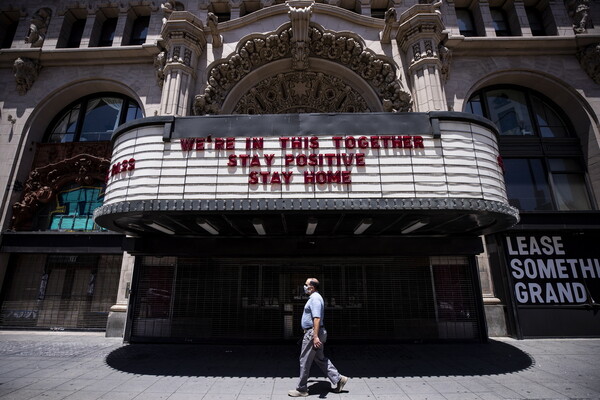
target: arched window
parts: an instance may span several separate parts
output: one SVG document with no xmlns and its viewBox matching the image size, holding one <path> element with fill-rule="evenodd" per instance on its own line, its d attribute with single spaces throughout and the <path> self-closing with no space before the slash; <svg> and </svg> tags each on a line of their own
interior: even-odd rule
<svg viewBox="0 0 600 400">
<path fill-rule="evenodd" d="M 128 121 L 143 117 L 143 112 L 137 103 L 129 97 L 115 93 L 107 93 L 94 95 L 83 98 L 72 104 L 62 111 L 50 126 L 50 130 L 47 134 L 47 142 L 56 143 L 87 141 L 102 141 L 109 140 L 114 130 L 120 125 Z"/>
<path fill-rule="evenodd" d="M 566 115 L 549 99 L 537 92 L 518 86 L 493 86 L 478 91 L 469 100 L 466 106 L 466 111 L 488 118 L 495 123 L 500 132 L 499 145 L 505 171 L 505 180 L 510 204 L 524 211 L 587 210 L 593 208 L 588 188 L 581 145 Z"/>
</svg>

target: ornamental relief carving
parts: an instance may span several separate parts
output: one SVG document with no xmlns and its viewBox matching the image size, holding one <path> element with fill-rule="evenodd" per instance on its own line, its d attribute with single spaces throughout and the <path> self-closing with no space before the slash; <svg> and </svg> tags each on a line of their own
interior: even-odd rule
<svg viewBox="0 0 600 400">
<path fill-rule="evenodd" d="M 22 200 L 13 205 L 13 215 L 11 221 L 11 230 L 22 230 L 27 229 L 34 215 L 41 205 L 50 202 L 56 195 L 57 191 L 66 185 L 73 182 L 82 185 L 87 185 L 104 180 L 110 163 L 108 159 L 87 154 L 83 154 L 52 164 L 40 167 L 32 170 L 24 186 Z"/>
<path fill-rule="evenodd" d="M 578 52 L 577 56 L 581 65 L 584 70 L 588 75 L 595 83 L 600 84 L 600 43 L 596 44 L 589 45 L 582 49 Z"/>
<path fill-rule="evenodd" d="M 301 71 L 295 71 L 277 75 L 261 81 L 242 97 L 234 109 L 234 114 L 266 114 L 293 113 L 366 112 L 371 111 L 363 97 L 357 92 L 340 79 L 327 74 Z"/>
<path fill-rule="evenodd" d="M 265 35 L 257 35 L 239 44 L 235 52 L 226 59 L 213 66 L 208 73 L 208 84 L 203 94 L 195 96 L 194 115 L 218 114 L 225 99 L 233 87 L 253 70 L 274 61 L 288 58 L 296 61 L 305 60 L 309 63 L 308 57 L 320 58 L 338 63 L 352 70 L 369 84 L 377 94 L 383 104 L 388 104 L 387 111 L 410 111 L 412 107 L 410 94 L 404 91 L 393 63 L 383 56 L 378 55 L 366 48 L 361 39 L 352 33 L 344 32 L 330 32 L 311 24 L 308 34 L 309 38 L 301 52 L 307 55 L 297 53 L 298 49 L 292 45 L 292 27 L 288 24 L 276 32 Z"/>
</svg>

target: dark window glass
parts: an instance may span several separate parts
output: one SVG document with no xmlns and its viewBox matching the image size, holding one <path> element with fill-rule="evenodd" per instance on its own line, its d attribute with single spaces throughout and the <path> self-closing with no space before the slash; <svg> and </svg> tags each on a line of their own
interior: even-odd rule
<svg viewBox="0 0 600 400">
<path fill-rule="evenodd" d="M 510 30 L 507 17 L 505 12 L 500 8 L 490 8 L 494 28 L 497 36 L 510 36 Z"/>
<path fill-rule="evenodd" d="M 88 101 L 87 106 L 86 113 L 83 124 L 80 137 L 80 141 L 95 141 L 110 140 L 113 131 L 119 124 L 119 117 L 123 103 L 123 99 L 119 98 L 103 97 Z"/>
<path fill-rule="evenodd" d="M 0 48 L 10 48 L 14 39 L 18 23 L 18 21 L 11 21 L 0 29 Z"/>
<path fill-rule="evenodd" d="M 481 117 L 485 116 L 484 112 L 483 111 L 483 107 L 481 101 L 481 96 L 477 95 L 471 98 L 467 104 L 467 109 L 466 111 L 476 115 L 483 116 Z"/>
<path fill-rule="evenodd" d="M 517 90 L 507 89 L 499 89 L 497 90 L 491 90 L 486 93 L 486 98 L 489 111 L 489 117 L 498 127 L 502 135 L 533 135 L 534 133 L 532 124 L 527 104 L 525 93 Z"/>
<path fill-rule="evenodd" d="M 108 18 L 103 22 L 99 41 L 98 46 L 101 47 L 108 47 L 112 46 L 116 29 L 117 22 L 118 18 Z"/>
<path fill-rule="evenodd" d="M 465 8 L 457 8 L 456 13 L 459 30 L 462 36 L 470 37 L 477 36 L 477 32 L 475 26 L 472 14 L 470 10 Z"/>
<path fill-rule="evenodd" d="M 546 32 L 544 26 L 542 14 L 539 10 L 534 7 L 525 7 L 527 17 L 531 31 L 533 36 L 542 36 L 546 35 Z"/>
<path fill-rule="evenodd" d="M 80 141 L 100 141 L 109 140 L 115 128 L 128 121 L 144 117 L 142 111 L 135 101 L 121 95 L 109 95 L 105 96 L 90 96 L 79 101 L 61 113 L 56 122 L 49 131 L 48 142 L 57 143 Z"/>
<path fill-rule="evenodd" d="M 557 209 L 562 210 L 583 210 L 591 208 L 586 186 L 584 174 L 580 164 L 577 159 L 550 159 L 548 160 L 552 178 Z"/>
<path fill-rule="evenodd" d="M 523 136 L 534 135 L 549 138 L 571 137 L 568 126 L 559 109 L 549 101 L 532 92 L 514 87 L 509 88 L 490 89 L 479 92 L 470 99 L 466 106 L 466 111 L 489 118 L 497 125 L 502 135 Z"/>
<path fill-rule="evenodd" d="M 135 19 L 133 24 L 130 42 L 131 45 L 140 45 L 145 43 L 148 31 L 149 22 L 150 16 L 141 16 Z"/>
<path fill-rule="evenodd" d="M 532 103 L 536 120 L 542 137 L 568 137 L 568 131 L 565 123 L 556 110 L 549 104 L 536 96 L 532 96 Z"/>
<path fill-rule="evenodd" d="M 550 210 L 554 208 L 552 202 L 549 185 L 546 172 L 544 168 L 542 159 L 504 159 L 505 173 L 505 178 L 509 203 L 520 210 L 527 211 Z"/>
<path fill-rule="evenodd" d="M 85 19 L 76 19 L 72 24 L 66 48 L 78 48 L 80 45 L 86 21 Z"/>
<path fill-rule="evenodd" d="M 214 14 L 217 16 L 218 20 L 219 23 L 223 22 L 228 21 L 231 19 L 231 14 L 228 12 L 218 12 L 220 13 L 215 12 Z"/>
</svg>

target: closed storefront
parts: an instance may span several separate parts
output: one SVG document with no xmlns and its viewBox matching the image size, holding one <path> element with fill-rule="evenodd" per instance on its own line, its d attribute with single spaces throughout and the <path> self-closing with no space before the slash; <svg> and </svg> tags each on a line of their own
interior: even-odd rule
<svg viewBox="0 0 600 400">
<path fill-rule="evenodd" d="M 300 335 L 300 318 L 306 298 L 302 286 L 307 277 L 319 276 L 327 310 L 325 324 L 333 339 L 384 340 L 480 339 L 482 332 L 481 307 L 474 293 L 478 291 L 469 257 L 440 257 L 337 258 L 333 257 L 261 259 L 142 257 L 136 267 L 137 281 L 134 287 L 133 320 L 130 340 L 208 340 L 231 339 L 260 340 L 296 340 Z"/>
<path fill-rule="evenodd" d="M 105 329 L 109 310 L 115 301 L 122 257 L 118 255 L 50 254 L 22 254 L 12 256 L 10 271 L 11 285 L 7 288 L 2 304 L 0 319 L 0 327 L 69 329 Z"/>
</svg>

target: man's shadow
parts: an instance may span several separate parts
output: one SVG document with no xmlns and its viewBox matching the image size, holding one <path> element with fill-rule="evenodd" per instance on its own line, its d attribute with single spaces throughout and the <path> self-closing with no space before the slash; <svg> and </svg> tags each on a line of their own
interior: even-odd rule
<svg viewBox="0 0 600 400">
<path fill-rule="evenodd" d="M 529 368 L 535 363 L 532 357 L 512 345 L 500 341 L 491 340 L 483 344 L 460 343 L 414 344 L 329 344 L 324 351 L 342 374 L 352 377 L 404 377 L 427 376 L 473 376 L 511 373 Z M 276 345 L 268 344 L 228 344 L 129 344 L 112 351 L 106 358 L 107 365 L 117 370 L 130 373 L 146 375 L 242 377 L 297 377 L 299 370 L 299 346 L 283 344 Z M 314 364 L 311 376 L 322 376 L 321 372 Z M 322 391 L 318 382 L 315 390 Z"/>
</svg>

